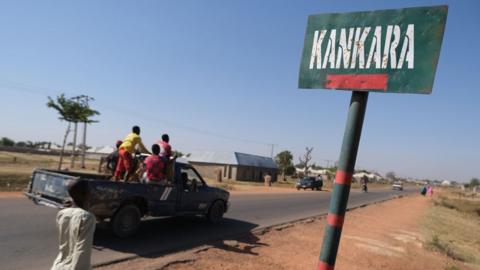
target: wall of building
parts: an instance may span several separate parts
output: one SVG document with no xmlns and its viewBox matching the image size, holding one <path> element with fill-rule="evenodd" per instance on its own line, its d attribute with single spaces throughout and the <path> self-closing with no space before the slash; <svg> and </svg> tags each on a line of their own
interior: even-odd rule
<svg viewBox="0 0 480 270">
<path fill-rule="evenodd" d="M 272 181 L 277 181 L 277 177 L 278 171 L 277 169 L 265 168 L 256 167 L 242 166 L 238 166 L 237 171 L 237 176 L 236 180 L 242 181 L 246 181 L 263 182 L 264 180 L 264 176 L 267 172 L 272 177 Z"/>
<path fill-rule="evenodd" d="M 222 179 L 225 180 L 231 179 L 235 179 L 236 175 L 236 170 L 235 166 L 223 164 L 204 163 L 190 162 L 190 164 L 203 176 L 201 177 L 208 178 L 214 180 L 217 178 L 217 171 L 221 170 Z"/>
<path fill-rule="evenodd" d="M 221 164 L 190 162 L 192 165 L 203 177 L 215 180 L 217 176 L 217 171 L 220 170 L 222 175 L 222 180 L 231 180 L 245 181 L 264 182 L 264 176 L 267 172 L 272 177 L 272 181 L 277 181 L 278 170 L 277 169 L 242 166 Z"/>
</svg>

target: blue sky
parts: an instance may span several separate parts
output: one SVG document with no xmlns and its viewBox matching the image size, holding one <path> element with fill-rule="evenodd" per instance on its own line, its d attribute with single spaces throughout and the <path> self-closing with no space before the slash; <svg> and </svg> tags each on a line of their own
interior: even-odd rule
<svg viewBox="0 0 480 270">
<path fill-rule="evenodd" d="M 467 182 L 471 177 L 480 177 L 480 135 L 478 102 L 480 95 L 477 82 L 480 58 L 478 51 L 480 18 L 478 1 L 298 1 L 4 1 L 0 2 L 0 93 L 2 98 L 0 135 L 19 140 L 50 140 L 60 143 L 66 126 L 58 121 L 56 113 L 45 106 L 48 97 L 64 92 L 68 95 L 86 94 L 97 98 L 92 106 L 101 112 L 100 122 L 89 128 L 89 145 L 107 145 L 123 138 L 134 124 L 142 126 L 142 136 L 146 144 L 152 144 L 164 131 L 171 135 L 173 147 L 183 152 L 203 150 L 216 151 L 238 151 L 270 156 L 271 144 L 275 144 L 275 153 L 284 150 L 293 151 L 296 161 L 306 146 L 314 146 L 314 161 L 320 165 L 338 158 L 345 124 L 350 93 L 345 91 L 299 90 L 297 86 L 299 65 L 308 14 L 357 11 L 449 4 L 449 15 L 432 95 L 378 94 L 370 95 L 356 167 L 386 172 L 391 170 L 404 177 L 448 179 Z"/>
</svg>

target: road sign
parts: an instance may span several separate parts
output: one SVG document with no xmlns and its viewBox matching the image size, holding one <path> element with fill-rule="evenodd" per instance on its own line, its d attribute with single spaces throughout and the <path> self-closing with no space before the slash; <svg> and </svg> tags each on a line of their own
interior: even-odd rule
<svg viewBox="0 0 480 270">
<path fill-rule="evenodd" d="M 300 68 L 299 81 L 299 88 L 316 89 L 315 88 L 370 91 L 390 93 L 402 93 L 431 94 L 435 73 L 440 51 L 448 10 L 448 6 L 435 6 L 364 12 L 320 14 L 309 16 Z"/>
<path fill-rule="evenodd" d="M 353 90 L 341 151 L 330 203 L 322 246 L 317 270 L 334 270 L 352 180 L 369 92 L 431 94 L 434 78 L 444 32 L 448 8 L 447 6 L 436 6 L 382 11 L 313 15 L 309 17 L 305 39 L 305 44 L 301 61 L 299 80 L 299 88 L 316 88 Z"/>
</svg>

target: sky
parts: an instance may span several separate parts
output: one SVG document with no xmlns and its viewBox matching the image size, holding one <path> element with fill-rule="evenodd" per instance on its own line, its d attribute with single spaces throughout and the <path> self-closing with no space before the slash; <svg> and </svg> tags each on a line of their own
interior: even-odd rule
<svg viewBox="0 0 480 270">
<path fill-rule="evenodd" d="M 298 75 L 307 19 L 310 14 L 361 11 L 448 4 L 449 12 L 432 95 L 370 93 L 357 160 L 357 169 L 367 169 L 384 173 L 391 171 L 402 177 L 445 179 L 464 182 L 480 175 L 480 132 L 478 103 L 480 95 L 476 81 L 479 76 L 480 55 L 478 51 L 480 18 L 480 2 L 473 1 L 194 1 L 0 1 L 0 137 L 8 137 L 15 140 L 50 141 L 61 143 L 67 123 L 59 121 L 57 113 L 45 106 L 48 96 L 85 94 L 95 98 L 91 105 L 100 112 L 99 122 L 88 127 L 88 146 L 113 145 L 117 139 L 123 139 L 134 125 L 141 126 L 143 140 L 147 146 L 159 139 L 162 133 L 169 133 L 173 148 L 186 153 L 195 151 L 240 152 L 269 156 L 284 150 L 292 151 L 296 162 L 307 146 L 313 148 L 313 161 L 320 166 L 331 165 L 339 156 L 351 92 L 298 89 Z"/>
</svg>

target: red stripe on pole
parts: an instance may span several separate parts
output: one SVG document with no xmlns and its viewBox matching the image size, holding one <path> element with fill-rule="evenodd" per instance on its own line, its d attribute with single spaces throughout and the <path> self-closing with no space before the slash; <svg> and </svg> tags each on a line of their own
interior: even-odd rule
<svg viewBox="0 0 480 270">
<path fill-rule="evenodd" d="M 388 74 L 327 74 L 325 88 L 330 89 L 340 89 L 363 90 L 378 90 L 387 91 Z"/>
<path fill-rule="evenodd" d="M 338 171 L 336 172 L 335 183 L 338 184 L 350 185 L 352 180 L 352 173 L 348 173 L 343 171 Z"/>
<path fill-rule="evenodd" d="M 334 227 L 341 228 L 342 228 L 344 221 L 344 216 L 340 216 L 330 213 L 329 213 L 327 217 L 327 224 Z"/>
<path fill-rule="evenodd" d="M 334 270 L 334 266 L 321 261 L 319 261 L 317 268 L 317 270 Z"/>
</svg>

